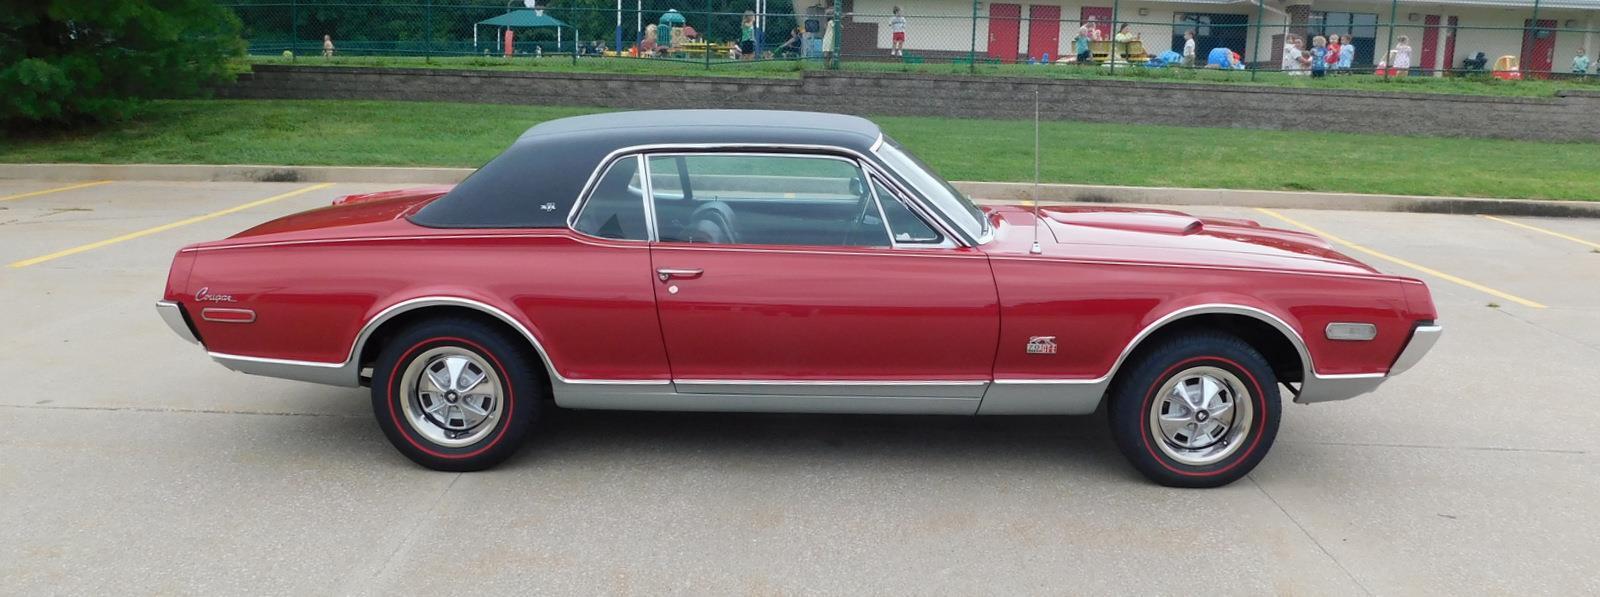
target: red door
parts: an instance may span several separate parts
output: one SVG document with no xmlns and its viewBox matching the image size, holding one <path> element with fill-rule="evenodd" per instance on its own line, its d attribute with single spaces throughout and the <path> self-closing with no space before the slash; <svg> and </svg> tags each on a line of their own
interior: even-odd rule
<svg viewBox="0 0 1600 597">
<path fill-rule="evenodd" d="M 1419 66 L 1425 70 L 1431 76 L 1438 67 L 1439 26 L 1441 21 L 1440 15 L 1426 15 L 1424 23 L 1424 31 L 1421 43 L 1420 62 Z"/>
<path fill-rule="evenodd" d="M 1553 67 L 1557 20 L 1539 20 L 1536 26 L 1532 20 L 1526 20 L 1520 62 L 1520 68 L 1526 78 L 1531 73 L 1534 78 L 1547 78 Z"/>
<path fill-rule="evenodd" d="M 988 56 L 1006 63 L 1012 63 L 1017 60 L 1020 37 L 1021 6 L 1017 4 L 997 4 L 991 4 L 988 28 Z"/>
<path fill-rule="evenodd" d="M 1459 20 L 1457 16 L 1450 16 L 1448 19 L 1448 26 L 1445 32 L 1446 37 L 1443 62 L 1443 68 L 1448 71 L 1455 68 L 1454 58 L 1456 38 L 1456 32 Z"/>
<path fill-rule="evenodd" d="M 1100 7 L 1082 6 L 1080 12 L 1080 20 L 1085 22 L 1093 18 L 1097 24 L 1095 28 L 1099 33 L 1099 39 L 1104 40 L 1108 40 L 1112 39 L 1111 22 L 1113 19 L 1113 10 L 1109 7 Z"/>
<path fill-rule="evenodd" d="M 1048 54 L 1048 60 L 1053 61 L 1060 57 L 1060 29 L 1061 7 L 1053 5 L 1032 5 L 1029 9 L 1029 49 L 1028 54 L 1030 58 L 1044 60 Z"/>
</svg>

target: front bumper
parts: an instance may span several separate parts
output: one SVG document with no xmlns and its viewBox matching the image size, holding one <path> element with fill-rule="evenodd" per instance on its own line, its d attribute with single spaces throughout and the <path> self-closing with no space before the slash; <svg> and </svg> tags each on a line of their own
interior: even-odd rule
<svg viewBox="0 0 1600 597">
<path fill-rule="evenodd" d="M 174 301 L 160 300 L 156 302 L 156 309 L 165 323 L 182 339 L 193 344 L 200 344 L 183 311 L 182 305 Z"/>
<path fill-rule="evenodd" d="M 1349 399 L 1375 390 L 1390 377 L 1404 372 L 1418 363 L 1433 347 L 1442 333 L 1442 327 L 1435 324 L 1417 326 L 1407 344 L 1387 373 L 1372 373 L 1333 375 L 1314 375 L 1303 383 L 1294 401 L 1305 404 Z"/>
</svg>

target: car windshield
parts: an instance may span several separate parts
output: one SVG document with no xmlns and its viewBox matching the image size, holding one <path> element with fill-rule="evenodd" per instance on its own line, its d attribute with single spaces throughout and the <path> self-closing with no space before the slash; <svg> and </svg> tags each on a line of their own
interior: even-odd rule
<svg viewBox="0 0 1600 597">
<path fill-rule="evenodd" d="M 970 237 L 981 242 L 989 235 L 989 224 L 982 211 L 965 195 L 956 189 L 923 162 L 905 149 L 898 142 L 886 136 L 876 152 L 884 161 Z"/>
</svg>

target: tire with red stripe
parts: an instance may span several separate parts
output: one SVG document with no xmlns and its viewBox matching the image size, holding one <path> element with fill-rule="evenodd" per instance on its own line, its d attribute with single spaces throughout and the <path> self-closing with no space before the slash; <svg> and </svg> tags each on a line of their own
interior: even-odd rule
<svg viewBox="0 0 1600 597">
<path fill-rule="evenodd" d="M 1168 338 L 1132 359 L 1112 389 L 1108 413 L 1114 440 L 1133 466 L 1150 479 L 1165 486 L 1197 488 L 1223 486 L 1248 474 L 1266 455 L 1276 436 L 1282 409 L 1277 378 L 1267 360 L 1250 344 L 1232 335 L 1210 332 L 1190 332 Z"/>
<path fill-rule="evenodd" d="M 506 331 L 480 321 L 462 318 L 439 318 L 414 324 L 388 340 L 373 366 L 372 403 L 377 422 L 392 444 L 404 455 L 427 468 L 445 471 L 475 471 L 490 468 L 513 454 L 523 442 L 537 416 L 546 391 L 540 362 L 522 339 Z"/>
</svg>

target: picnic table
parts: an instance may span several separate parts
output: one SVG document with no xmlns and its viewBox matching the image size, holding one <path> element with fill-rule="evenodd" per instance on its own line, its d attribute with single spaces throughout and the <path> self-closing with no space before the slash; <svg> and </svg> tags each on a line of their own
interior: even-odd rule
<svg viewBox="0 0 1600 597">
<path fill-rule="evenodd" d="M 1127 42 L 1101 41 L 1094 41 L 1090 43 L 1091 58 L 1096 62 L 1108 62 L 1112 60 L 1113 53 L 1124 58 L 1127 62 L 1141 64 L 1149 61 L 1150 57 L 1140 40 L 1135 39 Z"/>
<path fill-rule="evenodd" d="M 713 57 L 732 58 L 734 48 L 734 44 L 730 42 L 721 44 L 704 42 L 687 42 L 676 48 L 675 53 L 687 56 L 704 57 L 709 50 Z"/>
</svg>

